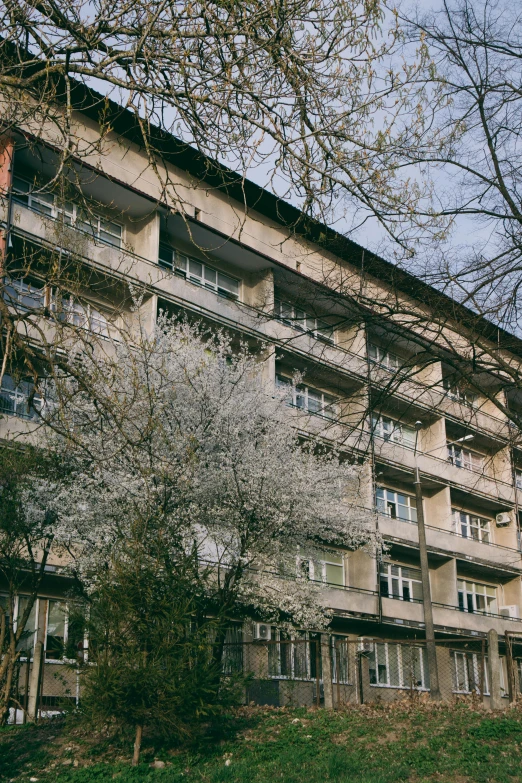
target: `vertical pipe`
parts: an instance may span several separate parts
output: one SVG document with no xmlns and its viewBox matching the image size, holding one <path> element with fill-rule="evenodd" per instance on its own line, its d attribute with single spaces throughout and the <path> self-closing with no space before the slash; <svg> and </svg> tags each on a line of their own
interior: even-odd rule
<svg viewBox="0 0 522 783">
<path fill-rule="evenodd" d="M 340 646 L 341 641 L 339 638 L 334 644 L 334 648 L 336 651 L 336 660 L 335 658 L 336 666 L 336 677 L 337 681 L 336 685 L 337 693 L 337 709 L 340 710 L 340 660 L 339 662 Z"/>
<path fill-rule="evenodd" d="M 316 703 L 317 707 L 320 707 L 320 677 L 319 664 L 320 658 L 319 641 L 320 640 L 316 639 L 315 644 L 315 649 L 316 671 Z"/>
</svg>

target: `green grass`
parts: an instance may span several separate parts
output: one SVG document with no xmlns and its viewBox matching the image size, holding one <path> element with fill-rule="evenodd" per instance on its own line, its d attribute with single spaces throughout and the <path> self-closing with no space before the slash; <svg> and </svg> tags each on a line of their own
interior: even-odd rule
<svg viewBox="0 0 522 783">
<path fill-rule="evenodd" d="M 359 707 L 340 713 L 301 709 L 242 709 L 221 721 L 214 731 L 189 748 L 171 748 L 146 740 L 141 764 L 136 768 L 130 767 L 131 744 L 128 739 L 118 741 L 102 735 L 93 735 L 74 722 L 59 722 L 39 727 L 10 728 L 0 731 L 0 778 L 4 780 L 29 781 L 32 776 L 42 783 L 130 783 L 155 780 L 159 783 L 295 783 L 398 783 L 403 781 L 447 783 L 522 783 L 522 713 L 517 710 L 497 715 L 458 704 L 435 708 L 428 706 Z M 159 770 L 150 765 L 154 759 L 163 760 L 167 765 Z"/>
</svg>

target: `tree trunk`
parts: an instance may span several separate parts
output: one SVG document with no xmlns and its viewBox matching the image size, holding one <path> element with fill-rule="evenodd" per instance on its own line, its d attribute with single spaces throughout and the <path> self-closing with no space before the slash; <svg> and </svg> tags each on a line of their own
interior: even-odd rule
<svg viewBox="0 0 522 783">
<path fill-rule="evenodd" d="M 138 766 L 141 746 L 143 727 L 141 724 L 137 725 L 134 745 L 134 749 L 132 761 L 132 766 Z"/>
</svg>

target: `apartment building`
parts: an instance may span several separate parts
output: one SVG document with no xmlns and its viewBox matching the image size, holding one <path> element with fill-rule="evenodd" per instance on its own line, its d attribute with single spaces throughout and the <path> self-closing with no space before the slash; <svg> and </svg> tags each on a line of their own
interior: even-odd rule
<svg viewBox="0 0 522 783">
<path fill-rule="evenodd" d="M 386 546 L 380 559 L 358 550 L 302 554 L 309 578 L 322 584 L 322 601 L 335 612 L 331 627 L 336 638 L 389 640 L 371 650 L 369 667 L 373 686 L 401 688 L 400 661 L 391 641 L 423 640 L 424 626 L 414 473 L 417 464 L 421 478 L 436 637 L 455 642 L 446 649 L 455 673 L 453 692 L 472 690 L 459 641 L 462 637 L 484 638 L 489 630 L 522 635 L 522 555 L 517 508 L 522 497 L 522 452 L 513 445 L 512 428 L 493 400 L 506 394 L 486 378 L 488 393 L 483 396 L 452 374 L 451 368 L 440 355 L 431 357 L 428 337 L 395 321 L 391 330 L 357 295 L 364 286 L 364 301 L 384 301 L 398 293 L 413 311 L 431 299 L 412 296 L 412 279 L 401 273 L 392 284 L 392 265 L 375 257 L 369 271 L 363 267 L 363 248 L 325 228 L 307 222 L 296 209 L 251 183 L 222 182 L 211 167 L 202 174 L 199 156 L 167 138 L 163 160 L 176 191 L 169 204 L 142 151 L 133 141 L 133 120 L 120 112 L 109 153 L 81 161 L 73 175 L 83 197 L 94 205 L 87 221 L 72 186 L 62 198 L 44 185 L 55 177 L 58 157 L 51 143 L 29 144 L 22 132 L 3 142 L 15 154 L 2 157 L 0 221 L 8 237 L 4 295 L 8 305 L 28 311 L 43 305 L 60 310 L 62 317 L 102 338 L 122 324 L 151 329 L 160 311 L 179 312 L 229 330 L 267 352 L 266 371 L 273 386 L 288 389 L 288 413 L 302 430 L 338 445 L 366 465 L 367 481 L 361 491 L 360 505 L 377 512 L 377 524 Z M 49 564 L 47 585 L 33 612 L 34 636 L 42 634 L 47 662 L 59 665 L 58 651 L 67 641 L 67 617 L 63 609 L 64 580 L 57 564 Z M 32 394 L 32 382 L 5 374 L 0 391 L 0 434 L 4 441 L 30 428 L 44 400 Z M 83 269 L 81 296 L 58 299 L 46 276 L 46 256 L 72 240 Z M 76 115 L 87 140 L 97 134 L 94 110 Z M 449 319 L 445 327 L 465 339 L 465 330 Z M 250 639 L 255 630 L 246 624 L 235 636 Z M 30 252 L 34 260 L 28 272 L 19 261 Z M 429 687 L 422 672 L 420 687 Z"/>
</svg>

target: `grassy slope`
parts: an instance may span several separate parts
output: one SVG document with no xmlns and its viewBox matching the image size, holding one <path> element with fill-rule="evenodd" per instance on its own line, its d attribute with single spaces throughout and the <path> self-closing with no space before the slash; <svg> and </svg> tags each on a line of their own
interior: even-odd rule
<svg viewBox="0 0 522 783">
<path fill-rule="evenodd" d="M 260 710 L 244 709 L 220 723 L 221 735 L 184 751 L 146 745 L 142 763 L 133 770 L 129 765 L 130 743 L 118 744 L 99 735 L 93 736 L 73 724 L 57 723 L 40 727 L 12 728 L 0 731 L 0 779 L 22 781 L 37 778 L 40 783 L 90 783 L 116 780 L 121 783 L 155 779 L 159 783 L 269 783 L 323 783 L 330 780 L 339 783 L 395 783 L 399 781 L 449 783 L 522 783 L 522 712 L 514 711 L 501 715 L 493 715 L 458 704 L 452 707 L 432 708 L 428 706 L 362 707 L 339 713 L 301 709 Z M 154 758 L 167 762 L 163 769 L 150 767 Z"/>
</svg>

